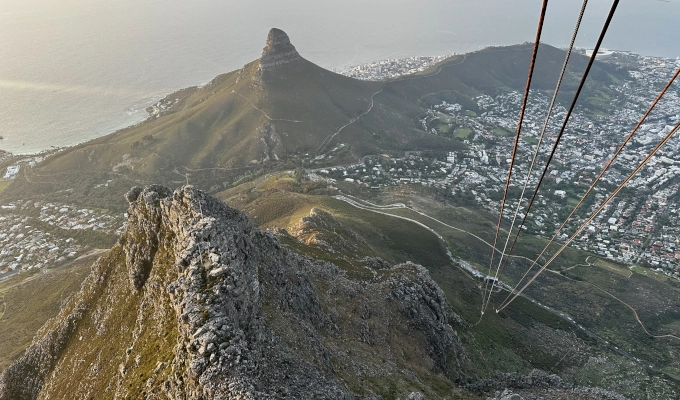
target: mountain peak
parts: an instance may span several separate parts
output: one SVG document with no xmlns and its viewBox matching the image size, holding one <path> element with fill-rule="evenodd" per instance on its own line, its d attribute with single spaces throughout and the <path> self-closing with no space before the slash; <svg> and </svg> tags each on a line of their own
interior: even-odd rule
<svg viewBox="0 0 680 400">
<path fill-rule="evenodd" d="M 271 69 L 277 66 L 301 60 L 302 58 L 292 44 L 287 34 L 282 30 L 273 27 L 269 32 L 260 62 L 260 68 L 263 70 Z"/>
</svg>

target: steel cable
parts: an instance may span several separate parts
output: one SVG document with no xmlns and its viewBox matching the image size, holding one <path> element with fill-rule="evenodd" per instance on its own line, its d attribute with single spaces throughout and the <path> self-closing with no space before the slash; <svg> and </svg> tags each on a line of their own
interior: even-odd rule
<svg viewBox="0 0 680 400">
<path fill-rule="evenodd" d="M 496 281 L 503 273 L 521 230 L 525 223 L 528 211 L 525 214 L 519 227 L 509 252 L 506 253 L 507 246 L 519 212 L 527 188 L 533 171 L 552 112 L 563 79 L 573 48 L 587 4 L 588 0 L 584 0 L 569 44 L 565 58 L 547 113 L 529 169 L 523 187 L 503 249 L 489 295 L 490 297 L 495 285 Z"/>
<path fill-rule="evenodd" d="M 614 0 L 611 8 L 594 48 L 576 92 L 569 108 L 557 137 L 537 185 L 528 206 L 524 219 L 525 220 L 531 208 L 544 179 L 550 164 L 560 142 L 562 136 L 572 114 L 576 104 L 595 59 L 618 5 L 619 0 Z M 486 296 L 488 284 L 488 279 L 485 287 L 484 296 Z M 482 316 L 485 309 L 485 303 L 483 300 Z M 509 181 L 509 176 L 506 184 L 506 194 Z M 503 207 L 501 207 L 501 213 L 499 217 L 502 218 Z M 493 261 L 493 250 L 492 248 L 492 263 Z M 499 223 L 498 227 L 500 227 L 500 220 L 499 218 Z M 505 195 L 504 197 L 503 206 L 505 201 Z M 494 249 L 496 243 L 494 241 Z M 497 240 L 498 231 L 496 237 Z"/>
<path fill-rule="evenodd" d="M 515 159 L 523 120 L 531 84 L 534 68 L 541 36 L 548 0 L 543 0 L 532 56 L 523 100 L 522 104 L 515 138 L 513 148 L 511 162 L 508 171 L 503 199 L 501 204 L 498 223 L 497 225 L 490 263 L 488 276 L 492 269 L 498 237 L 502 221 L 503 212 L 505 205 Z M 485 301 L 488 286 L 488 279 L 486 279 L 484 291 L 482 299 L 482 316 L 486 308 Z"/>
<path fill-rule="evenodd" d="M 678 69 L 652 104 L 623 142 L 610 160 L 591 184 L 589 188 L 558 229 L 530 267 L 513 289 L 514 292 L 517 288 L 526 277 L 537 262 L 543 255 L 554 241 L 562 230 L 603 176 L 608 170 L 635 134 L 658 103 L 680 74 L 680 67 Z M 509 257 L 513 250 L 519 234 L 519 230 L 511 248 L 507 255 Z M 508 258 L 505 258 L 507 263 Z"/>
<path fill-rule="evenodd" d="M 618 186 L 608 197 L 591 215 L 568 239 L 558 250 L 519 291 L 511 293 L 496 311 L 497 313 L 503 310 L 517 298 L 554 260 L 573 240 L 602 210 L 647 163 L 655 154 L 680 128 L 680 123 L 678 123 L 650 153 L 645 158 Z"/>
</svg>

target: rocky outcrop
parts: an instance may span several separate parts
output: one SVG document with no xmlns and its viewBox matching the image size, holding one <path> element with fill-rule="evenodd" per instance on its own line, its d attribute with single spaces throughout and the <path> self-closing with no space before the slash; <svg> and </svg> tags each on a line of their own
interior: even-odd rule
<svg viewBox="0 0 680 400">
<path fill-rule="evenodd" d="M 46 379 L 66 347 L 71 336 L 76 330 L 77 322 L 81 319 L 84 310 L 76 307 L 70 315 L 58 322 L 56 326 L 45 334 L 41 339 L 30 347 L 20 361 L 15 363 L 6 369 L 0 379 L 0 400 L 15 400 L 34 399 L 38 397 Z"/>
<path fill-rule="evenodd" d="M 398 271 L 411 268 L 412 274 L 397 275 L 390 280 L 391 294 L 400 311 L 408 320 L 410 325 L 415 331 L 422 332 L 427 340 L 429 355 L 434 362 L 437 370 L 447 373 L 462 371 L 462 367 L 466 361 L 464 354 L 455 353 L 456 359 L 449 359 L 451 354 L 450 349 L 463 347 L 458 336 L 451 333 L 449 322 L 459 325 L 463 322 L 459 316 L 449 310 L 442 290 L 431 278 L 428 271 L 422 266 L 410 263 L 396 266 L 393 270 Z M 453 316 L 454 321 L 449 321 L 449 315 Z M 459 379 L 463 378 L 462 374 L 455 377 Z"/>
<path fill-rule="evenodd" d="M 408 263 L 392 267 L 383 261 L 371 281 L 358 281 L 330 262 L 313 262 L 284 248 L 276 235 L 256 229 L 242 213 L 188 185 L 173 192 L 162 186 L 132 189 L 126 196 L 129 203 L 127 227 L 117 246 L 95 264 L 83 287 L 57 318 L 48 323 L 22 358 L 10 367 L 0 378 L 0 399 L 81 398 L 255 399 L 284 398 L 342 399 L 379 398 L 370 394 L 386 383 L 403 398 L 427 398 L 436 391 L 426 382 L 460 378 L 469 358 L 453 328 L 458 322 L 448 308 L 442 292 L 423 267 Z"/>
<path fill-rule="evenodd" d="M 257 130 L 259 145 L 262 161 L 275 161 L 279 160 L 279 155 L 283 149 L 282 141 L 274 125 L 270 123 L 267 123 Z"/>
<path fill-rule="evenodd" d="M 168 395 L 176 397 L 220 399 L 233 398 L 268 398 L 283 388 L 297 396 L 307 393 L 316 398 L 348 398 L 349 392 L 331 375 L 326 375 L 316 367 L 293 355 L 268 326 L 262 312 L 263 303 L 269 298 L 282 310 L 294 314 L 302 321 L 319 330 L 330 322 L 323 312 L 311 281 L 302 276 L 292 282 L 288 278 L 296 265 L 305 262 L 298 256 L 283 250 L 274 236 L 254 228 L 243 214 L 189 186 L 160 201 L 155 207 L 130 205 L 130 215 L 142 213 L 139 219 L 154 219 L 160 212 L 165 229 L 173 234 L 175 265 L 179 273 L 178 278 L 168 284 L 166 288 L 177 316 L 180 342 L 174 349 L 175 358 L 183 368 L 177 368 L 166 385 Z M 155 199 L 168 193 L 153 187 L 144 191 L 140 197 L 146 205 L 146 198 Z M 123 238 L 129 243 L 136 229 L 130 227 Z M 195 382 L 187 388 L 186 381 Z M 272 293 L 268 296 L 264 292 L 265 288 Z"/>
<path fill-rule="evenodd" d="M 269 33 L 267 39 L 260 61 L 260 69 L 263 71 L 271 70 L 282 65 L 296 62 L 302 60 L 302 58 L 292 44 L 287 34 L 283 31 L 276 28 L 272 28 Z"/>
<path fill-rule="evenodd" d="M 153 186 L 143 193 L 141 187 L 134 188 L 126 194 L 126 198 L 130 205 L 130 210 L 126 235 L 129 244 L 123 248 L 126 254 L 126 263 L 131 284 L 137 290 L 141 289 L 149 276 L 155 254 L 159 246 L 158 236 L 162 219 L 161 209 L 158 207 L 161 199 L 168 197 L 172 192 L 163 186 Z"/>
<path fill-rule="evenodd" d="M 302 218 L 290 228 L 289 233 L 304 244 L 318 246 L 331 253 L 358 254 L 360 249 L 365 249 L 370 246 L 363 238 L 340 222 L 331 214 L 318 208 L 312 208 L 308 216 Z"/>
<path fill-rule="evenodd" d="M 486 400 L 537 400 L 541 399 L 562 400 L 627 400 L 624 396 L 598 388 L 576 387 L 564 381 L 558 376 L 539 370 L 534 370 L 528 376 L 514 373 L 496 373 L 492 376 L 469 385 L 468 388 L 481 394 L 486 393 L 494 393 Z"/>
</svg>

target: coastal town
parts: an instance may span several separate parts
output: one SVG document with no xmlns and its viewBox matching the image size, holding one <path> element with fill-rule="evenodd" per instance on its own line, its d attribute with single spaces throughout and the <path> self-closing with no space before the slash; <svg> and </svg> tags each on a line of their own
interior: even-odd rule
<svg viewBox="0 0 680 400">
<path fill-rule="evenodd" d="M 83 255 L 93 249 L 87 242 L 110 239 L 122 232 L 123 216 L 117 216 L 101 211 L 78 207 L 71 205 L 26 201 L 24 202 L 14 202 L 2 205 L 0 212 L 0 276 L 16 271 L 59 267 Z"/>
<path fill-rule="evenodd" d="M 343 181 L 367 186 L 377 190 L 387 186 L 408 185 L 430 186 L 448 194 L 454 202 L 480 206 L 495 214 L 499 213 L 522 97 L 518 91 L 494 96 L 477 96 L 475 109 L 467 109 L 460 104 L 441 103 L 432 106 L 420 121 L 422 129 L 434 135 L 444 135 L 467 144 L 468 150 L 435 156 L 411 152 L 401 159 L 382 156 L 364 158 L 363 162 L 351 165 L 317 169 L 316 173 L 332 182 Z M 680 64 L 680 60 L 646 57 L 627 53 L 623 55 L 630 69 L 628 79 L 612 88 L 622 95 L 611 113 L 594 113 L 582 106 L 576 107 L 522 231 L 549 239 L 579 201 L 658 94 L 657 89 L 664 86 Z M 680 280 L 680 139 L 676 134 L 577 237 L 571 245 L 623 264 L 638 264 Z M 677 90 L 671 90 L 664 97 L 593 191 L 558 235 L 557 240 L 564 242 L 609 195 L 612 191 L 680 120 L 680 98 Z M 532 92 L 525 119 L 504 216 L 508 221 L 512 219 L 542 130 L 550 98 L 539 92 Z M 535 188 L 567 111 L 563 105 L 557 104 L 548 123 L 518 216 L 522 220 L 529 199 Z"/>
<path fill-rule="evenodd" d="M 343 182 L 370 187 L 375 190 L 402 185 L 426 186 L 441 191 L 454 203 L 483 208 L 496 215 L 500 208 L 522 96 L 520 92 L 506 92 L 495 96 L 477 95 L 474 107 L 442 102 L 431 106 L 418 122 L 420 128 L 432 135 L 442 135 L 465 144 L 465 150 L 441 154 L 423 154 L 417 151 L 407 152 L 403 157 L 375 156 L 365 157 L 355 164 L 315 168 L 312 174 L 331 183 Z M 678 60 L 639 56 L 627 53 L 625 59 L 630 69 L 629 78 L 613 87 L 622 96 L 611 113 L 594 113 L 582 106 L 577 106 L 522 230 L 527 234 L 550 238 L 579 200 L 657 95 L 656 89 L 664 85 L 679 64 Z M 626 187 L 587 227 L 571 245 L 623 264 L 644 266 L 680 279 L 680 160 L 680 139 L 676 136 L 632 179 Z M 86 253 L 90 249 L 83 239 L 85 233 L 94 233 L 114 238 L 121 230 L 126 216 L 64 204 L 21 201 L 0 205 L 1 252 L 0 273 L 57 266 Z M 678 90 L 670 90 L 588 198 L 556 239 L 564 242 L 674 125 L 680 122 Z M 541 92 L 531 92 L 504 216 L 509 222 L 515 211 L 543 125 L 550 98 Z M 363 79 L 386 79 L 424 70 L 442 60 L 444 56 L 398 59 L 373 63 L 349 70 L 345 74 Z M 521 220 L 567 110 L 559 102 L 554 109 L 518 215 Z M 3 174 L 5 184 L 42 160 L 43 156 L 7 157 Z M 338 151 L 348 144 L 339 144 L 329 152 Z"/>
<path fill-rule="evenodd" d="M 377 61 L 363 64 L 336 71 L 339 73 L 356 79 L 367 80 L 382 80 L 396 78 L 406 75 L 414 74 L 424 71 L 430 67 L 444 60 L 450 56 L 442 56 L 397 58 Z"/>
</svg>

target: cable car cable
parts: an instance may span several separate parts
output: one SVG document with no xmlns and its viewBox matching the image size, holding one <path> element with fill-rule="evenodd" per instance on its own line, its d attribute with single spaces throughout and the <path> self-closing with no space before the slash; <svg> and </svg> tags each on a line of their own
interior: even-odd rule
<svg viewBox="0 0 680 400">
<path fill-rule="evenodd" d="M 647 163 L 655 154 L 680 128 L 680 123 L 678 123 L 650 153 L 645 158 L 628 176 L 625 180 L 621 182 L 618 186 L 608 197 L 574 233 L 569 238 L 558 250 L 520 290 L 516 292 L 513 290 L 500 307 L 496 309 L 497 313 L 503 310 L 517 298 L 554 260 L 573 240 L 602 210 Z"/>
<path fill-rule="evenodd" d="M 547 113 L 536 147 L 523 187 L 512 221 L 501 256 L 499 263 L 490 292 L 493 292 L 496 281 L 503 273 L 521 230 L 524 225 L 528 211 L 525 214 L 519 227 L 509 252 L 506 253 L 507 246 L 519 212 L 527 188 L 535 165 L 552 112 L 567 67 L 587 4 L 588 0 L 584 0 L 567 50 L 565 58 Z"/>
<path fill-rule="evenodd" d="M 605 166 L 596 179 L 591 184 L 589 188 L 558 229 L 541 252 L 536 258 L 536 260 L 540 259 L 557 237 L 562 230 L 603 176 L 608 170 L 635 134 L 658 103 L 680 74 L 680 67 L 678 69 L 637 124 L 626 138 L 610 160 Z M 517 288 L 526 277 L 536 263 L 535 260 L 527 271 L 518 282 L 513 290 Z M 506 256 L 506 264 L 519 236 L 519 230 L 515 237 L 513 244 Z"/>
<path fill-rule="evenodd" d="M 538 24 L 534 46 L 522 104 L 515 138 L 512 152 L 512 156 L 507 176 L 503 199 L 501 205 L 495 236 L 489 268 L 489 276 L 493 267 L 493 264 L 498 237 L 502 221 L 503 214 L 515 159 L 527 102 L 533 75 L 535 63 L 539 46 L 548 0 L 543 0 L 541 11 Z M 486 279 L 482 303 L 482 316 L 486 308 L 485 305 L 485 300 L 488 287 L 488 279 Z"/>
</svg>

